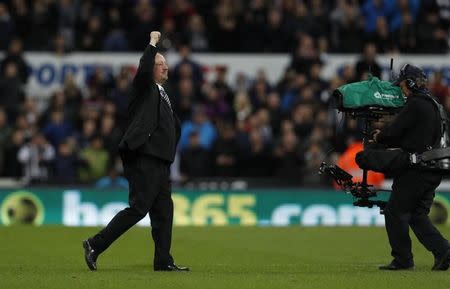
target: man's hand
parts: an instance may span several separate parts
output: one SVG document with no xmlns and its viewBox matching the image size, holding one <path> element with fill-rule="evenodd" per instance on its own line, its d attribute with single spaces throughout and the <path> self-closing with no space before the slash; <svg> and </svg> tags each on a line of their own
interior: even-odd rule
<svg viewBox="0 0 450 289">
<path fill-rule="evenodd" d="M 161 37 L 161 33 L 158 31 L 152 31 L 150 34 L 150 44 L 154 46 L 156 46 L 156 45 L 159 41 Z"/>
<path fill-rule="evenodd" d="M 378 142 L 378 139 L 377 138 L 379 134 L 381 131 L 379 129 L 375 129 L 375 130 L 371 132 L 372 138 L 375 142 Z"/>
</svg>

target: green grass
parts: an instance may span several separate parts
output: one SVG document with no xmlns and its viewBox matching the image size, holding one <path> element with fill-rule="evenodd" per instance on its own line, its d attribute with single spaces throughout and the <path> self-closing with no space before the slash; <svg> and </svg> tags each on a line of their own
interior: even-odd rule
<svg viewBox="0 0 450 289">
<path fill-rule="evenodd" d="M 379 289 L 398 288 L 450 288 L 450 272 L 430 272 L 433 257 L 413 237 L 416 268 L 415 272 L 385 272 L 377 270 L 377 266 L 391 261 L 384 228 L 302 228 L 298 227 L 280 228 L 229 227 L 217 228 L 175 228 L 172 252 L 178 264 L 191 266 L 192 272 L 182 273 L 154 272 L 152 268 L 153 244 L 147 228 L 133 228 L 98 259 L 98 272 L 90 272 L 85 265 L 80 241 L 98 230 L 93 228 L 35 227 L 0 227 L 0 289 L 53 288 L 57 289 L 84 288 L 88 289 L 141 288 L 219 289 L 224 288 L 248 289 L 275 288 L 279 289 L 290 288 L 326 289 L 331 288 L 359 289 L 374 288 Z M 450 238 L 450 228 L 440 228 L 446 236 Z"/>
</svg>

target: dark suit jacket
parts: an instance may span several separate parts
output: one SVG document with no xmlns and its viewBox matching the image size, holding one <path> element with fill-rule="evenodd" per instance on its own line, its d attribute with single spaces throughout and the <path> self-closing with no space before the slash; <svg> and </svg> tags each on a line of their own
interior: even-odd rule
<svg viewBox="0 0 450 289">
<path fill-rule="evenodd" d="M 180 124 L 178 119 L 175 114 L 171 112 L 167 105 L 161 98 L 158 87 L 153 78 L 153 70 L 155 63 L 155 56 L 158 50 L 154 46 L 148 45 L 144 52 L 134 79 L 132 85 L 128 100 L 128 108 L 127 127 L 119 146 L 120 150 L 130 150 L 150 154 L 168 161 L 173 161 L 176 147 L 180 134 Z M 166 145 L 169 143 L 173 145 Z"/>
</svg>

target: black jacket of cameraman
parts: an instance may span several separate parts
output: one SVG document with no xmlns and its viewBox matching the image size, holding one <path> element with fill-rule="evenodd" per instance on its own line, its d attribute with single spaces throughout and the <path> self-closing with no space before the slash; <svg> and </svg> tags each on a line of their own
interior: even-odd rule
<svg viewBox="0 0 450 289">
<path fill-rule="evenodd" d="M 440 115 L 435 105 L 428 94 L 427 90 L 415 90 L 408 98 L 405 105 L 392 123 L 383 129 L 377 137 L 377 141 L 392 147 L 400 148 L 410 153 L 423 153 L 429 146 L 433 146 L 440 137 Z"/>
<path fill-rule="evenodd" d="M 433 254 L 436 261 L 433 270 L 442 270 L 449 267 L 445 263 L 450 261 L 450 248 L 448 242 L 433 225 L 428 216 L 435 194 L 435 190 L 441 182 L 442 176 L 435 172 L 407 166 L 394 175 L 391 195 L 384 212 L 387 232 L 392 250 L 393 261 L 389 265 L 380 267 L 380 269 L 400 269 L 413 268 L 414 264 L 411 248 L 411 240 L 409 236 L 409 226 L 411 228 L 421 243 Z M 408 97 L 406 104 L 392 123 L 383 129 L 376 138 L 378 142 L 393 147 L 398 147 L 410 153 L 422 153 L 437 142 L 440 138 L 440 113 L 426 89 L 413 89 Z"/>
</svg>

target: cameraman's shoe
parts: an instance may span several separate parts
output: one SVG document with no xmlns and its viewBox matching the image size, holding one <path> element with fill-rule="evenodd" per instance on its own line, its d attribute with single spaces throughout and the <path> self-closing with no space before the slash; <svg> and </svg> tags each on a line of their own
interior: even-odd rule
<svg viewBox="0 0 450 289">
<path fill-rule="evenodd" d="M 433 271 L 446 271 L 450 266 L 450 248 L 442 257 L 438 258 L 435 259 L 435 263 L 433 267 L 432 268 Z"/>
<path fill-rule="evenodd" d="M 415 266 L 414 265 L 407 267 L 400 266 L 394 263 L 389 263 L 391 264 L 380 266 L 379 269 L 382 270 L 388 270 L 392 271 L 405 270 L 414 270 L 415 268 Z"/>
</svg>

